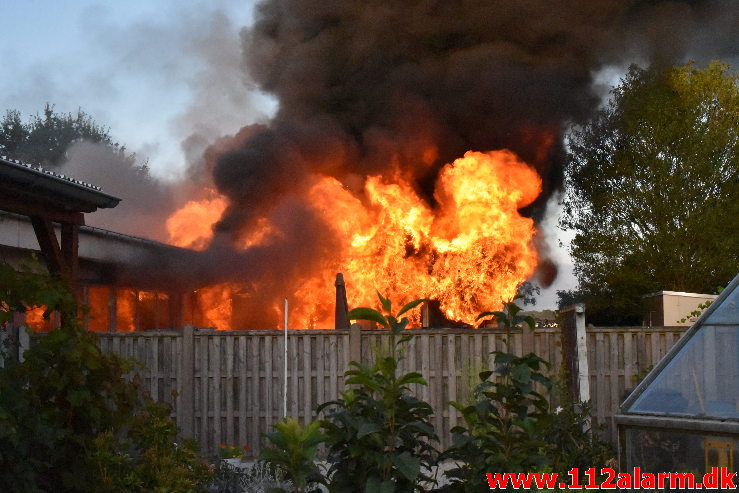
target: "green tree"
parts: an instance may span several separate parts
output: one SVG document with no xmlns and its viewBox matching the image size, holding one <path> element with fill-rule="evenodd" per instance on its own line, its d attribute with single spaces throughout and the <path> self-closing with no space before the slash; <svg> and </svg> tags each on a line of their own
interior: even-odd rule
<svg viewBox="0 0 739 493">
<path fill-rule="evenodd" d="M 47 103 L 42 113 L 31 116 L 28 121 L 24 122 L 20 112 L 12 109 L 7 111 L 5 116 L 0 122 L 0 155 L 4 155 L 30 163 L 47 167 L 55 167 L 63 164 L 67 151 L 71 145 L 80 140 L 103 144 L 124 157 L 134 165 L 136 159 L 135 154 L 126 153 L 125 147 L 114 141 L 109 132 L 108 128 L 98 123 L 89 115 L 79 109 L 76 114 L 55 112 L 53 105 Z"/>
<path fill-rule="evenodd" d="M 700 70 L 692 63 L 676 67 L 656 66 L 646 69 L 633 66 L 612 93 L 611 101 L 589 121 L 569 133 L 569 159 L 566 171 L 566 192 L 561 227 L 575 231 L 571 249 L 576 274 L 590 312 L 609 313 L 604 323 L 635 322 L 640 311 L 640 295 L 661 290 L 712 292 L 716 285 L 725 285 L 739 270 L 739 79 L 726 64 L 715 61 Z"/>
</svg>

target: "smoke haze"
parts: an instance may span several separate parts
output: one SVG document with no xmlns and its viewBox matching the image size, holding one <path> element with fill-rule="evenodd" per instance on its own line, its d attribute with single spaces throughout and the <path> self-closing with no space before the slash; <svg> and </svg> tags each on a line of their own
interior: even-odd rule
<svg viewBox="0 0 739 493">
<path fill-rule="evenodd" d="M 352 0 L 270 0 L 258 5 L 255 26 L 241 31 L 245 67 L 260 89 L 277 97 L 279 109 L 269 124 L 246 126 L 230 141 L 221 141 L 221 152 L 212 163 L 214 182 L 232 203 L 217 228 L 235 238 L 262 216 L 295 201 L 302 183 L 311 175 L 335 177 L 358 194 L 367 174 L 400 175 L 412 181 L 433 206 L 433 185 L 439 168 L 469 150 L 510 149 L 536 168 L 543 179 L 543 194 L 523 212 L 540 221 L 550 197 L 562 185 L 564 152 L 562 135 L 568 124 L 584 121 L 601 102 L 600 88 L 594 85 L 594 76 L 605 67 L 653 61 L 736 57 L 737 10 L 731 1 L 667 1 L 581 0 L 554 2 L 469 0 L 457 2 L 430 0 L 399 2 Z M 321 230 L 302 230 L 305 240 L 317 239 Z"/>
</svg>

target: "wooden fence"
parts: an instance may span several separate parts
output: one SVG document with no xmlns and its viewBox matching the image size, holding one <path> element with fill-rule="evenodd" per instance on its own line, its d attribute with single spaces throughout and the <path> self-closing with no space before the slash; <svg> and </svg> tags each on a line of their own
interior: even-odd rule
<svg viewBox="0 0 739 493">
<path fill-rule="evenodd" d="M 607 327 L 587 329 L 590 391 L 593 414 L 599 424 L 605 427 L 604 436 L 616 444 L 617 432 L 613 417 L 619 411 L 619 407 L 626 395 L 667 352 L 688 328 L 686 327 L 658 328 L 635 328 Z"/>
<path fill-rule="evenodd" d="M 144 389 L 157 399 L 170 403 L 183 434 L 196 438 L 205 454 L 216 454 L 219 444 L 248 445 L 252 454 L 258 454 L 262 437 L 283 414 L 284 334 L 278 331 L 228 331 L 200 330 L 187 327 L 181 331 L 167 331 L 100 334 L 101 346 L 104 350 L 139 360 L 144 366 L 138 370 Z M 416 386 L 417 395 L 430 403 L 436 412 L 432 420 L 444 448 L 450 444 L 450 429 L 461 422 L 460 416 L 448 402 L 468 400 L 478 372 L 492 365 L 491 351 L 505 350 L 505 334 L 494 330 L 456 330 L 424 329 L 412 331 L 416 336 L 408 345 L 400 367 L 402 371 L 419 371 L 429 383 L 426 387 Z M 388 345 L 387 332 L 352 329 L 348 331 L 320 330 L 290 330 L 287 339 L 287 414 L 306 423 L 315 418 L 315 409 L 319 404 L 337 398 L 343 389 L 342 375 L 352 360 L 371 363 L 374 352 Z M 686 329 L 682 328 L 596 328 L 587 330 L 591 396 L 597 421 L 605 426 L 608 438 L 615 438 L 612 416 L 617 411 L 625 391 L 635 385 L 632 379 L 658 361 Z M 511 352 L 523 354 L 533 351 L 552 363 L 551 375 L 556 376 L 561 363 L 560 332 L 557 327 L 512 333 Z"/>
</svg>

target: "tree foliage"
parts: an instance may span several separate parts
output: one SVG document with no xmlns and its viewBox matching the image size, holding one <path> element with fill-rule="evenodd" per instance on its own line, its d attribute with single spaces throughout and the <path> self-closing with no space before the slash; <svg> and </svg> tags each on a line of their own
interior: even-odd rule
<svg viewBox="0 0 739 493">
<path fill-rule="evenodd" d="M 71 145 L 78 141 L 84 140 L 105 145 L 125 158 L 133 164 L 136 160 L 135 154 L 126 153 L 125 147 L 114 141 L 109 132 L 108 128 L 98 123 L 89 115 L 79 109 L 76 114 L 55 112 L 53 105 L 47 103 L 42 113 L 34 115 L 24 122 L 19 110 L 8 110 L 0 123 L 0 154 L 44 167 L 58 167 L 65 161 L 67 151 Z"/>
<path fill-rule="evenodd" d="M 693 63 L 676 67 L 654 66 L 646 70 L 633 65 L 618 87 L 613 89 L 611 101 L 590 121 L 569 133 L 570 153 L 566 176 L 567 189 L 561 226 L 576 232 L 571 248 L 577 278 L 591 308 L 618 307 L 621 313 L 638 314 L 640 295 L 659 290 L 710 292 L 718 285 L 725 285 L 739 270 L 739 78 L 724 63 L 712 62 L 706 69 L 697 69 Z"/>
</svg>

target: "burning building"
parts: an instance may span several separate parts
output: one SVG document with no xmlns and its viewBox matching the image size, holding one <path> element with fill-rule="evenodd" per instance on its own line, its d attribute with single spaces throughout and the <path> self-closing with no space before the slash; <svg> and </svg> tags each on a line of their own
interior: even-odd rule
<svg viewBox="0 0 739 493">
<path fill-rule="evenodd" d="M 642 62 L 736 55 L 730 1 L 614 1 L 532 2 L 475 0 L 461 3 L 424 0 L 411 2 L 294 0 L 265 0 L 258 4 L 254 24 L 242 30 L 243 63 L 251 83 L 277 100 L 278 108 L 269 122 L 249 125 L 209 146 L 197 170 L 205 186 L 189 202 L 169 216 L 166 226 L 173 249 L 158 244 L 137 260 L 141 279 L 167 278 L 160 266 L 172 264 L 172 285 L 196 291 L 207 324 L 225 328 L 281 327 L 282 299 L 290 299 L 292 328 L 331 328 L 334 308 L 333 282 L 336 272 L 344 272 L 350 307 L 376 304 L 376 290 L 399 303 L 418 297 L 433 300 L 443 318 L 471 325 L 479 312 L 498 309 L 529 278 L 546 285 L 557 273 L 547 254 L 547 240 L 537 226 L 562 184 L 566 159 L 564 134 L 568 126 L 592 117 L 604 95 L 596 77 L 606 67 L 621 67 L 634 60 Z"/>
<path fill-rule="evenodd" d="M 240 326 L 279 326 L 282 298 L 289 297 L 296 327 L 326 326 L 333 309 L 331 288 L 336 271 L 345 273 L 349 306 L 376 305 L 375 289 L 400 302 L 422 297 L 435 300 L 446 319 L 472 323 L 477 312 L 496 309 L 533 275 L 542 285 L 551 281 L 557 270 L 547 257 L 546 240 L 536 226 L 562 182 L 566 156 L 564 138 L 566 127 L 592 116 L 603 96 L 595 77 L 601 69 L 633 60 L 663 60 L 734 53 L 727 36 L 731 29 L 724 2 L 633 1 L 519 2 L 463 2 L 342 2 L 271 0 L 258 4 L 255 24 L 241 32 L 245 71 L 260 90 L 276 97 L 279 107 L 270 122 L 250 125 L 210 146 L 204 158 L 210 192 L 170 216 L 171 243 L 202 250 L 221 296 L 237 292 L 243 304 Z M 710 40 L 699 37 L 708 28 L 713 36 Z"/>
<path fill-rule="evenodd" d="M 208 327 L 224 322 L 200 307 L 211 306 L 204 301 L 196 283 L 183 281 L 176 273 L 181 265 L 193 262 L 197 252 L 85 225 L 84 214 L 94 212 L 99 208 L 115 207 L 120 199 L 106 194 L 98 187 L 61 174 L 2 157 L 0 163 L 0 251 L 3 261 L 14 265 L 29 262 L 36 254 L 49 271 L 67 277 L 77 289 L 79 300 L 90 308 L 82 319 L 86 327 L 94 331 L 125 331 L 176 328 L 186 324 Z M 43 309 L 37 308 L 26 313 L 24 322 L 36 330 L 47 330 L 59 322 L 58 318 L 42 319 Z"/>
</svg>

